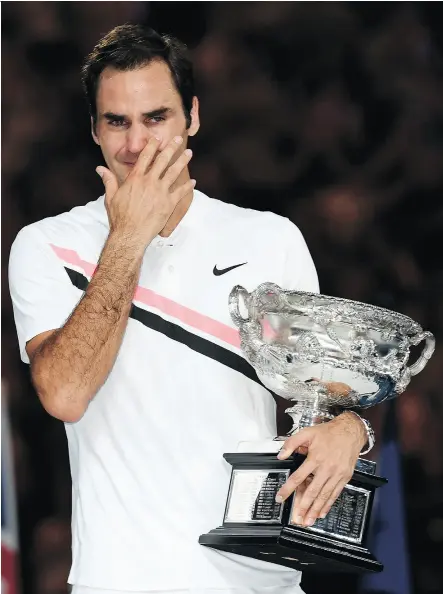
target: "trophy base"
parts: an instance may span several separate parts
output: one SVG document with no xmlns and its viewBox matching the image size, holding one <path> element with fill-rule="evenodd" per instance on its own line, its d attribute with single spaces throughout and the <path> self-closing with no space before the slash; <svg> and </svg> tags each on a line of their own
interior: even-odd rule
<svg viewBox="0 0 443 594">
<path fill-rule="evenodd" d="M 310 527 L 297 526 L 292 520 L 293 495 L 280 505 L 275 500 L 276 493 L 292 472 L 304 462 L 306 456 L 295 454 L 286 460 L 278 460 L 276 453 L 244 452 L 225 454 L 224 458 L 233 466 L 223 525 L 199 537 L 199 543 L 216 549 L 262 560 L 298 570 L 357 573 L 378 572 L 383 571 L 383 565 L 370 553 L 365 544 L 375 489 L 388 481 L 374 474 L 376 464 L 360 459 L 351 481 L 346 486 L 326 517 L 318 520 Z"/>
<path fill-rule="evenodd" d="M 254 558 L 259 560 L 273 563 L 303 572 L 310 571 L 322 572 L 355 573 L 379 572 L 383 571 L 383 565 L 364 547 L 339 547 L 340 543 L 335 542 L 331 539 L 322 538 L 304 533 L 303 529 L 274 527 L 232 528 L 221 526 L 198 538 L 200 544 L 219 550 Z"/>
</svg>

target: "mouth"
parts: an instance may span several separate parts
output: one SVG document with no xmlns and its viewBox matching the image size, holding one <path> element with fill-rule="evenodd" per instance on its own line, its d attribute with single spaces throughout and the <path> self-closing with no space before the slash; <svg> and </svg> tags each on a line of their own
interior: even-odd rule
<svg viewBox="0 0 443 594">
<path fill-rule="evenodd" d="M 134 162 L 124 162 L 124 165 L 130 167 L 134 167 L 136 163 Z"/>
</svg>

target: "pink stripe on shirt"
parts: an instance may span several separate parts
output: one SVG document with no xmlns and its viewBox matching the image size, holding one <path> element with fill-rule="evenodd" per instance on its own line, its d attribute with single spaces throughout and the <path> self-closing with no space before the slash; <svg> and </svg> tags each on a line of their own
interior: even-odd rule
<svg viewBox="0 0 443 594">
<path fill-rule="evenodd" d="M 149 289 L 139 286 L 137 286 L 134 296 L 134 300 L 157 309 L 170 316 L 190 326 L 236 347 L 240 347 L 240 339 L 238 330 L 180 304 Z M 96 269 L 96 265 L 84 261 L 75 251 L 50 244 L 50 246 L 58 257 L 62 261 L 80 268 L 85 272 L 87 276 L 92 277 Z"/>
<path fill-rule="evenodd" d="M 88 275 L 86 276 L 92 277 L 96 269 L 96 265 L 91 264 L 81 259 L 79 255 L 75 251 L 68 249 L 59 247 L 52 244 L 49 244 L 55 253 L 60 259 L 66 263 L 71 264 L 80 268 Z"/>
</svg>

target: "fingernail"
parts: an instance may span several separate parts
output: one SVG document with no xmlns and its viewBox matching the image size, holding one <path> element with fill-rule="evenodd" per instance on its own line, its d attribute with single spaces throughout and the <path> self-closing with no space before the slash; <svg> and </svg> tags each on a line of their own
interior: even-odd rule
<svg viewBox="0 0 443 594">
<path fill-rule="evenodd" d="M 319 516 L 322 520 L 323 519 L 327 516 L 327 513 L 324 513 Z"/>
<path fill-rule="evenodd" d="M 193 187 L 194 186 L 196 185 L 196 180 L 195 179 L 191 179 L 191 183 Z"/>
<path fill-rule="evenodd" d="M 158 141 L 162 140 L 161 139 L 160 137 L 154 136 L 154 138 Z"/>
<path fill-rule="evenodd" d="M 278 503 L 283 503 L 283 501 L 284 501 L 282 496 L 277 494 L 275 498 L 275 501 Z"/>
<path fill-rule="evenodd" d="M 184 152 L 187 156 L 191 156 L 192 155 L 192 151 L 191 149 L 186 149 Z"/>
<path fill-rule="evenodd" d="M 181 136 L 178 136 L 174 138 L 174 142 L 178 144 L 181 144 L 183 140 Z"/>
<path fill-rule="evenodd" d="M 278 459 L 284 459 L 288 454 L 289 453 L 288 450 L 282 449 L 281 449 L 277 456 Z"/>
<path fill-rule="evenodd" d="M 96 172 L 102 179 L 103 177 L 103 172 L 98 170 L 96 170 Z"/>
<path fill-rule="evenodd" d="M 308 517 L 305 523 L 306 526 L 311 526 L 315 523 L 316 519 L 311 517 Z"/>
</svg>

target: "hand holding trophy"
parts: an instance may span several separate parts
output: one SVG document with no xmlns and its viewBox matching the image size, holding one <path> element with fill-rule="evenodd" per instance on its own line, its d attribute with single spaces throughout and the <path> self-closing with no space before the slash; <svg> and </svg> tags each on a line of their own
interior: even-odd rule
<svg viewBox="0 0 443 594">
<path fill-rule="evenodd" d="M 317 519 L 312 525 L 299 525 L 294 506 L 297 496 L 278 497 L 290 477 L 304 462 L 305 456 L 297 453 L 277 456 L 284 439 L 289 440 L 303 428 L 316 426 L 333 420 L 345 410 L 366 409 L 401 394 L 407 387 L 412 377 L 422 370 L 433 353 L 435 342 L 433 335 L 407 316 L 367 304 L 318 294 L 284 290 L 272 283 L 264 283 L 250 294 L 241 286 L 234 287 L 229 297 L 230 315 L 239 329 L 242 350 L 263 384 L 274 393 L 293 402 L 286 411 L 293 419 L 293 428 L 285 438 L 276 438 L 258 452 L 253 443 L 242 443 L 239 452 L 224 454 L 225 459 L 233 466 L 223 525 L 200 537 L 200 544 L 298 569 L 322 569 L 331 571 L 381 571 L 383 567 L 366 547 L 367 531 L 375 490 L 387 480 L 375 475 L 375 463 L 359 458 L 352 477 L 326 515 Z M 424 340 L 426 345 L 414 365 L 408 366 L 411 346 L 416 346 Z M 370 442 L 374 438 L 368 425 Z"/>
</svg>

